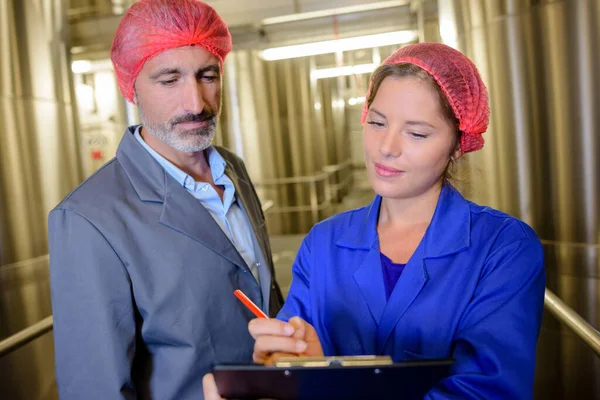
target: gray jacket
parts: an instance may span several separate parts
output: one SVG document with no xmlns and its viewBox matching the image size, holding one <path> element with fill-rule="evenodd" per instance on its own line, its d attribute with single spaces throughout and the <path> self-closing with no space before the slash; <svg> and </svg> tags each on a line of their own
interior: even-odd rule
<svg viewBox="0 0 600 400">
<path fill-rule="evenodd" d="M 274 317 L 284 301 L 275 279 L 264 216 L 257 196 L 241 159 L 223 148 L 217 148 L 227 163 L 226 173 L 235 185 L 237 195 L 249 217 L 271 273 L 263 275 L 260 287 L 236 249 L 205 208 L 167 173 L 133 137 L 134 126 L 125 132 L 115 157 L 65 198 L 49 215 L 50 276 L 53 313 L 57 386 L 61 399 L 117 399 L 121 398 L 186 399 L 203 399 L 201 379 L 215 363 L 251 362 L 253 343 L 246 326 L 252 315 L 232 294 L 239 288 L 261 307 L 261 299 L 269 299 L 269 314 Z"/>
</svg>

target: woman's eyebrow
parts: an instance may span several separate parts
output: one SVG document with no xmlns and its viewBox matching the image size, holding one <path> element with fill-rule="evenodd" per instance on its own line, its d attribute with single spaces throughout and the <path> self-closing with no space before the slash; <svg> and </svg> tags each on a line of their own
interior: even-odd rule
<svg viewBox="0 0 600 400">
<path fill-rule="evenodd" d="M 406 121 L 405 124 L 408 125 L 420 125 L 429 127 L 435 129 L 435 126 L 425 121 L 417 120 L 413 120 L 415 121 Z"/>
<path fill-rule="evenodd" d="M 385 119 L 386 117 L 383 113 L 374 108 L 373 109 L 372 107 L 368 110 L 376 114 Z"/>
</svg>

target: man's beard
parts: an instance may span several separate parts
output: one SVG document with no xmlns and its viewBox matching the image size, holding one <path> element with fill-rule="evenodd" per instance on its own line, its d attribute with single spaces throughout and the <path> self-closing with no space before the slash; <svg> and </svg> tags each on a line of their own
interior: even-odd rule
<svg viewBox="0 0 600 400">
<path fill-rule="evenodd" d="M 176 150 L 183 152 L 196 152 L 203 151 L 211 145 L 216 133 L 216 124 L 217 116 L 210 111 L 204 110 L 199 114 L 186 114 L 172 119 L 163 124 L 150 122 L 146 117 L 138 102 L 140 118 L 144 127 L 155 137 Z M 202 127 L 177 132 L 174 129 L 177 124 L 185 122 L 203 122 L 207 120 L 207 125 Z"/>
</svg>

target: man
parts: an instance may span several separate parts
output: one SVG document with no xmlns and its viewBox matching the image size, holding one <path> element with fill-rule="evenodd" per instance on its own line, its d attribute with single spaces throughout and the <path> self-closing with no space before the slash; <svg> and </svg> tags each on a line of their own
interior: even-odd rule
<svg viewBox="0 0 600 400">
<path fill-rule="evenodd" d="M 233 290 L 240 289 L 272 317 L 282 305 L 282 296 L 275 279 L 266 229 L 260 203 L 242 161 L 225 149 L 211 146 L 221 105 L 221 79 L 224 58 L 231 49 L 231 37 L 225 24 L 212 8 L 198 0 L 140 0 L 129 9 L 118 27 L 110 53 L 122 95 L 139 107 L 142 124 L 126 130 L 115 157 L 64 199 L 49 215 L 50 264 L 57 382 L 60 399 L 203 399 L 201 378 L 216 363 L 251 362 L 253 343 L 246 326 L 252 315 L 233 295 Z"/>
</svg>

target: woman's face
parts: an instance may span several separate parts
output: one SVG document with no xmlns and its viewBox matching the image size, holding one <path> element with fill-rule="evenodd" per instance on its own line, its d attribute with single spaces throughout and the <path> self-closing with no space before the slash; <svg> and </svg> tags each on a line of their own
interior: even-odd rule
<svg viewBox="0 0 600 400">
<path fill-rule="evenodd" d="M 363 142 L 368 175 L 374 191 L 382 197 L 404 199 L 418 196 L 439 187 L 445 169 L 451 157 L 459 158 L 461 150 L 455 149 L 456 133 L 452 125 L 443 118 L 437 93 L 425 82 L 419 79 L 410 77 L 388 77 L 383 80 L 368 112 L 363 131 Z"/>
<path fill-rule="evenodd" d="M 383 80 L 369 109 L 363 131 L 363 142 L 368 175 L 374 191 L 383 197 L 404 199 L 418 196 L 438 187 L 450 158 L 460 156 L 460 150 L 455 148 L 456 134 L 452 125 L 443 118 L 437 93 L 425 82 L 419 79 L 410 77 L 388 77 Z"/>
</svg>

